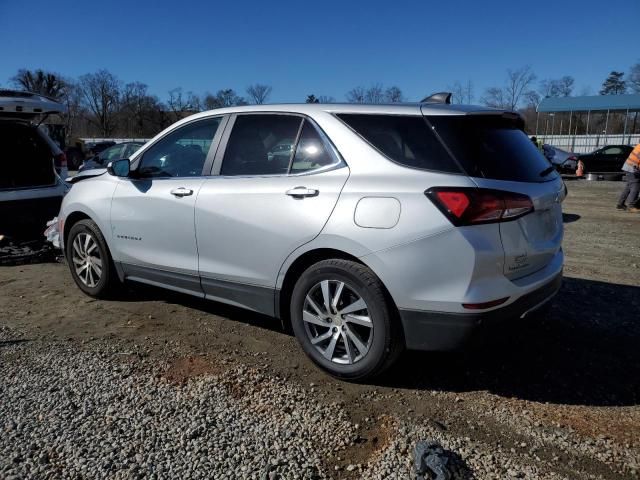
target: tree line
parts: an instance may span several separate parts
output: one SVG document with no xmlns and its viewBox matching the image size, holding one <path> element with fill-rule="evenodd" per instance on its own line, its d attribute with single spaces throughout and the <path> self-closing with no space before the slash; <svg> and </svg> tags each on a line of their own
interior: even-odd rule
<svg viewBox="0 0 640 480">
<path fill-rule="evenodd" d="M 10 84 L 16 88 L 41 94 L 58 100 L 66 104 L 68 111 L 64 118 L 67 138 L 100 136 L 149 137 L 176 121 L 195 112 L 229 106 L 268 103 L 273 90 L 268 84 L 256 83 L 248 86 L 243 95 L 231 88 L 223 88 L 213 93 L 207 92 L 199 94 L 177 87 L 168 91 L 165 100 L 151 93 L 147 84 L 137 81 L 125 83 L 112 73 L 104 69 L 72 79 L 40 69 L 34 70 L 21 69 L 10 80 Z M 569 75 L 553 79 L 538 79 L 530 66 L 523 67 L 507 70 L 503 83 L 486 89 L 478 99 L 479 103 L 492 107 L 520 111 L 529 125 L 540 101 L 547 97 L 564 97 L 574 95 L 575 79 Z M 358 86 L 345 93 L 347 103 L 396 103 L 408 100 L 397 85 L 385 86 L 379 82 L 368 87 Z M 628 72 L 612 71 L 603 82 L 600 95 L 615 95 L 631 92 L 640 94 L 640 62 L 631 66 Z M 454 103 L 472 104 L 476 99 L 472 79 L 463 83 L 456 81 L 446 89 L 452 92 Z M 310 94 L 304 99 L 308 103 L 333 103 L 337 100 L 332 96 Z M 587 90 L 580 94 L 590 94 Z"/>
</svg>

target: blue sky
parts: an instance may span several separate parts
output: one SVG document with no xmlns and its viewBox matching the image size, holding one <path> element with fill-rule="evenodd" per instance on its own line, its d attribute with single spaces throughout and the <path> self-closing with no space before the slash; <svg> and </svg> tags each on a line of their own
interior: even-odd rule
<svg viewBox="0 0 640 480">
<path fill-rule="evenodd" d="M 634 63 L 640 61 L 640 37 L 632 33 L 640 17 L 640 0 L 566 0 L 523 2 L 516 0 L 450 1 L 275 1 L 216 0 L 150 1 L 0 0 L 0 85 L 5 86 L 19 68 L 41 68 L 74 77 L 106 67 L 125 82 L 140 81 L 149 85 L 150 91 L 165 100 L 169 89 L 180 86 L 197 93 L 232 87 L 242 95 L 247 85 L 258 82 L 273 86 L 272 102 L 301 102 L 309 94 L 334 96 L 339 101 L 354 85 L 398 85 L 409 100 L 417 100 L 428 94 L 445 89 L 455 81 L 473 81 L 477 101 L 486 87 L 503 83 L 506 69 L 530 65 L 540 79 L 572 75 L 576 80 L 575 95 L 587 89 L 596 95 L 604 78 L 613 69 L 626 71 Z"/>
</svg>

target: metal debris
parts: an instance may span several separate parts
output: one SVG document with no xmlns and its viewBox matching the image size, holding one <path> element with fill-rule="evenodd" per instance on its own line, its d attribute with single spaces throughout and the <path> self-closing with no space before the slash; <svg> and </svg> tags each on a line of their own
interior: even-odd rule
<svg viewBox="0 0 640 480">
<path fill-rule="evenodd" d="M 3 236 L 0 240 L 0 266 L 17 265 L 31 264 L 36 263 L 53 262 L 57 260 L 58 253 L 51 245 L 43 240 L 35 240 L 18 242 Z"/>
</svg>

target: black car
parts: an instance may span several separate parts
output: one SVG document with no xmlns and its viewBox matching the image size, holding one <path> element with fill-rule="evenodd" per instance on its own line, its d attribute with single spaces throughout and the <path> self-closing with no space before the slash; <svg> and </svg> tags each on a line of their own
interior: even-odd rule
<svg viewBox="0 0 640 480">
<path fill-rule="evenodd" d="M 579 155 L 578 159 L 584 163 L 584 168 L 585 172 L 620 172 L 624 163 L 633 149 L 633 147 L 626 145 L 607 145 L 591 153 Z"/>
</svg>

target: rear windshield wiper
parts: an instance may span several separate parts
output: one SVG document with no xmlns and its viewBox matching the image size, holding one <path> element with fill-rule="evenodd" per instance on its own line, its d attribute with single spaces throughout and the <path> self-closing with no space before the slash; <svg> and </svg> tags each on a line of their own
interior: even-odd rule
<svg viewBox="0 0 640 480">
<path fill-rule="evenodd" d="M 555 166 L 552 165 L 540 172 L 540 176 L 543 177 L 549 174 L 555 170 Z"/>
</svg>

